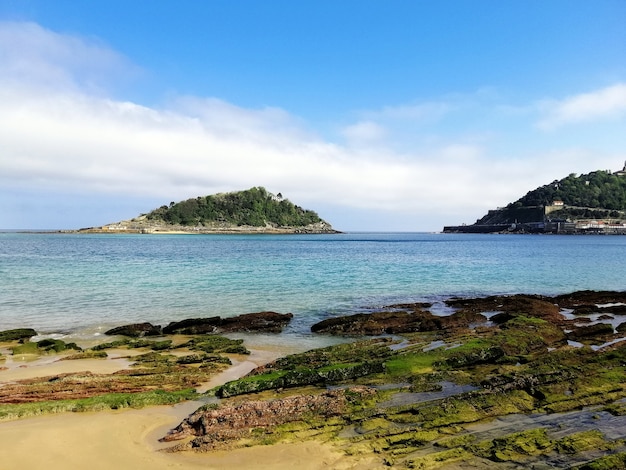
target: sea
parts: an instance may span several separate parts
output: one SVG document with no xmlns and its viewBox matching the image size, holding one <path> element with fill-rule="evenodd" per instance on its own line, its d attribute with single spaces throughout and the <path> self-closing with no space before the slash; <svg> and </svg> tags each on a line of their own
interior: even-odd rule
<svg viewBox="0 0 626 470">
<path fill-rule="evenodd" d="M 350 233 L 315 235 L 171 235 L 44 233 L 0 232 L 0 330 L 24 327 L 34 328 L 40 335 L 85 337 L 97 336 L 113 326 L 142 322 L 164 325 L 184 319 L 216 316 L 227 317 L 259 311 L 293 312 L 294 317 L 284 334 L 306 339 L 312 324 L 329 317 L 372 311 L 396 303 L 432 301 L 434 312 L 443 315 L 450 313 L 442 301 L 453 296 L 469 297 L 520 293 L 553 295 L 582 290 L 626 290 L 626 236 L 408 233 Z"/>
</svg>

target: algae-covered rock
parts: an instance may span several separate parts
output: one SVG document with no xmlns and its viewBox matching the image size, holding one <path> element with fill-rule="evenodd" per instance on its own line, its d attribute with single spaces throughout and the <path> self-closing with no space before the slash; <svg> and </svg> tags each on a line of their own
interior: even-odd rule
<svg viewBox="0 0 626 470">
<path fill-rule="evenodd" d="M 197 449 L 204 451 L 227 447 L 242 438 L 252 438 L 256 435 L 275 432 L 279 425 L 305 419 L 325 421 L 332 417 L 344 415 L 350 402 L 356 398 L 371 395 L 375 391 L 362 387 L 355 387 L 348 390 L 341 389 L 326 391 L 316 395 L 297 395 L 275 400 L 252 400 L 237 404 L 216 407 L 212 406 L 201 408 L 186 419 L 161 440 L 166 442 L 192 437 L 191 441 L 170 449 L 175 451 Z"/>
<path fill-rule="evenodd" d="M 37 333 L 34 329 L 28 328 L 22 328 L 18 329 L 15 329 L 0 331 L 0 343 L 3 342 L 25 340 L 37 335 Z"/>
<path fill-rule="evenodd" d="M 216 332 L 221 319 L 218 315 L 214 317 L 206 318 L 195 318 L 180 320 L 182 321 L 172 322 L 163 328 L 163 334 L 188 334 L 192 335 L 212 333 Z"/>
<path fill-rule="evenodd" d="M 111 329 L 105 332 L 105 335 L 120 335 L 132 337 L 155 336 L 160 336 L 163 332 L 161 327 L 153 325 L 150 323 L 146 322 L 144 323 L 138 323 L 121 326 Z"/>
<path fill-rule="evenodd" d="M 194 318 L 170 323 L 163 329 L 163 333 L 168 334 L 187 334 L 192 335 L 203 334 L 237 332 L 257 332 L 276 333 L 281 332 L 286 325 L 292 320 L 293 314 L 289 313 L 283 314 L 270 311 L 266 311 L 239 315 L 235 317 L 223 318 L 218 316 L 206 318 Z"/>
<path fill-rule="evenodd" d="M 384 364 L 380 362 L 369 362 L 360 364 L 340 365 L 318 369 L 300 367 L 296 369 L 250 376 L 234 381 L 229 382 L 219 387 L 215 391 L 216 396 L 223 398 L 269 390 L 299 387 L 308 385 L 337 383 L 377 373 L 384 372 Z"/>
<path fill-rule="evenodd" d="M 478 443 L 474 446 L 473 451 L 476 455 L 498 462 L 518 461 L 525 457 L 539 454 L 554 449 L 554 442 L 548 438 L 546 429 L 542 428 L 537 428 L 512 434 L 485 442 Z"/>
<path fill-rule="evenodd" d="M 442 328 L 442 318 L 425 311 L 387 311 L 364 314 L 356 314 L 348 316 L 327 319 L 313 325 L 310 330 L 315 333 L 323 333 L 339 335 L 368 335 L 395 334 L 411 332 L 438 330 Z"/>
<path fill-rule="evenodd" d="M 27 342 L 11 348 L 13 355 L 26 354 L 32 354 L 55 353 L 62 352 L 68 350 L 76 350 L 81 351 L 81 348 L 72 342 L 66 344 L 64 341 L 56 339 L 44 339 L 37 342 Z"/>
<path fill-rule="evenodd" d="M 615 454 L 604 456 L 594 460 L 571 468 L 571 470 L 622 470 L 626 469 L 626 452 L 621 452 Z"/>
<path fill-rule="evenodd" d="M 491 320 L 497 323 L 502 323 L 509 320 L 514 317 L 522 315 L 541 318 L 547 321 L 557 324 L 563 320 L 558 307 L 551 299 L 538 296 L 518 294 L 520 295 L 502 296 L 491 296 L 483 298 L 463 299 L 456 298 L 446 300 L 446 304 L 452 307 L 465 311 L 478 313 L 489 312 L 500 312 L 500 315 L 492 316 Z"/>
<path fill-rule="evenodd" d="M 603 338 L 612 336 L 614 333 L 614 329 L 611 324 L 603 323 L 596 323 L 596 324 L 577 327 L 572 331 L 567 334 L 568 339 L 572 340 L 576 340 L 594 338 Z"/>
<path fill-rule="evenodd" d="M 105 351 L 100 351 L 88 350 L 86 351 L 81 351 L 77 353 L 62 357 L 60 360 L 70 360 L 91 359 L 105 359 L 109 356 Z"/>
<path fill-rule="evenodd" d="M 186 348 L 195 351 L 201 351 L 207 353 L 216 353 L 239 354 L 249 355 L 250 351 L 243 345 L 244 341 L 241 339 L 232 339 L 218 335 L 201 335 L 193 338 L 187 342 L 179 345 L 178 348 Z"/>
</svg>

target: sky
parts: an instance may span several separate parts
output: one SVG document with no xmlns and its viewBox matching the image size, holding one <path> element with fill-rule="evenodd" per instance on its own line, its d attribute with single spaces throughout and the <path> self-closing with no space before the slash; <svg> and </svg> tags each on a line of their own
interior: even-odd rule
<svg viewBox="0 0 626 470">
<path fill-rule="evenodd" d="M 97 226 L 131 218 L 173 201 L 260 186 L 314 211 L 341 231 L 441 231 L 443 226 L 474 222 L 489 210 L 512 202 L 539 186 L 575 173 L 623 169 L 626 153 L 626 0 L 438 0 L 186 0 L 182 1 L 74 0 L 0 0 L 0 229 L 70 229 Z"/>
</svg>

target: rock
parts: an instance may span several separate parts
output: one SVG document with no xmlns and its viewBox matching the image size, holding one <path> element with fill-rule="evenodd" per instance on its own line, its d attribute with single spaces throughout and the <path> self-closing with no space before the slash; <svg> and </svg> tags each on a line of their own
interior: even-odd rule
<svg viewBox="0 0 626 470">
<path fill-rule="evenodd" d="M 202 318 L 188 319 L 177 322 L 172 322 L 163 329 L 163 333 L 168 334 L 201 334 L 216 333 L 239 332 L 264 332 L 279 333 L 290 322 L 293 317 L 292 313 L 281 314 L 276 312 L 267 311 L 263 312 L 251 313 L 223 319 L 219 316 L 207 318 Z"/>
<path fill-rule="evenodd" d="M 270 311 L 251 313 L 223 319 L 218 327 L 221 332 L 264 332 L 279 333 L 290 322 L 293 317 L 292 313 L 283 314 Z"/>
<path fill-rule="evenodd" d="M 206 318 L 193 318 L 171 323 L 163 328 L 163 334 L 198 334 L 217 333 L 217 327 L 222 319 L 218 316 L 214 317 Z"/>
<path fill-rule="evenodd" d="M 146 322 L 144 323 L 131 324 L 113 328 L 105 332 L 105 335 L 120 335 L 132 337 L 154 336 L 158 336 L 163 334 L 161 327 L 153 325 L 150 323 Z"/>
<path fill-rule="evenodd" d="M 313 325 L 310 330 L 315 333 L 325 333 L 337 335 L 375 335 L 427 331 L 442 329 L 442 319 L 424 311 L 386 311 L 366 314 L 357 314 L 341 317 L 327 319 Z"/>
<path fill-rule="evenodd" d="M 217 388 L 215 394 L 218 398 L 223 398 L 264 391 L 305 386 L 337 383 L 377 373 L 382 373 L 385 369 L 384 363 L 380 361 L 370 361 L 365 363 L 347 365 L 339 364 L 326 368 L 314 369 L 306 367 L 301 367 L 276 374 L 270 373 L 266 376 L 256 375 L 250 380 L 250 375 L 245 378 L 229 382 Z"/>
<path fill-rule="evenodd" d="M 297 395 L 281 399 L 265 401 L 258 400 L 218 407 L 203 407 L 193 413 L 161 440 L 167 442 L 191 437 L 194 439 L 169 450 L 174 451 L 194 449 L 205 451 L 221 448 L 227 448 L 230 443 L 250 435 L 251 430 L 270 429 L 279 425 L 315 416 L 322 419 L 341 415 L 346 412 L 351 394 L 361 397 L 375 395 L 375 390 L 365 387 L 353 387 L 347 391 L 342 389 L 330 390 L 317 395 Z"/>
<path fill-rule="evenodd" d="M 397 334 L 415 332 L 437 331 L 456 328 L 467 328 L 473 323 L 486 321 L 486 317 L 478 313 L 465 311 L 455 313 L 446 317 L 437 316 L 429 312 L 415 308 L 410 311 L 386 311 L 352 315 L 324 320 L 313 325 L 311 331 L 317 333 L 325 333 L 337 335 L 368 335 Z"/>
<path fill-rule="evenodd" d="M 574 309 L 579 306 L 583 306 L 609 304 L 626 303 L 626 292 L 612 291 L 601 291 L 583 290 L 554 297 L 553 299 L 557 304 L 563 308 L 572 308 Z"/>
<path fill-rule="evenodd" d="M 15 329 L 0 331 L 0 342 L 6 342 L 20 340 L 28 339 L 32 337 L 37 335 L 37 333 L 34 329 L 28 328 L 22 328 L 18 329 Z"/>
<path fill-rule="evenodd" d="M 504 350 L 500 347 L 495 345 L 490 345 L 483 348 L 479 348 L 469 351 L 452 352 L 443 362 L 449 367 L 458 368 L 466 367 L 479 364 L 492 363 L 505 356 L 506 354 Z"/>
<path fill-rule="evenodd" d="M 499 296 L 491 296 L 483 298 L 465 299 L 457 299 L 459 298 L 448 299 L 445 303 L 451 307 L 461 309 L 456 313 L 463 312 L 483 313 L 490 312 L 499 312 L 501 313 L 491 317 L 491 320 L 497 323 L 503 323 L 516 316 L 529 316 L 541 318 L 554 324 L 559 324 L 563 321 L 563 317 L 560 313 L 559 306 L 554 303 L 552 299 L 539 296 L 519 294 L 521 295 Z"/>
<path fill-rule="evenodd" d="M 594 338 L 599 338 L 603 339 L 614 335 L 614 329 L 611 324 L 601 323 L 597 323 L 591 325 L 581 326 L 572 331 L 567 334 L 567 338 L 571 340 L 587 339 Z"/>
</svg>

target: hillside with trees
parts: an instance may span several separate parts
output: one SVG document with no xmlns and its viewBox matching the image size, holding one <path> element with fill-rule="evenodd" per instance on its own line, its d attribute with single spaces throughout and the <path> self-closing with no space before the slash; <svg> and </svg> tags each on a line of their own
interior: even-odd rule
<svg viewBox="0 0 626 470">
<path fill-rule="evenodd" d="M 158 208 L 147 214 L 146 219 L 153 221 L 161 221 L 175 225 L 191 226 L 204 225 L 220 222 L 241 226 L 248 226 L 259 227 L 268 225 L 285 226 L 303 226 L 323 222 L 316 212 L 304 209 L 283 198 L 280 193 L 275 196 L 262 187 L 254 187 L 248 190 L 206 196 L 189 199 Z"/>
<path fill-rule="evenodd" d="M 586 225 L 595 225 L 594 231 L 598 231 L 599 224 L 617 226 L 626 222 L 626 166 L 622 171 L 614 172 L 601 170 L 581 175 L 571 174 L 564 178 L 536 188 L 517 200 L 502 208 L 491 210 L 474 224 L 469 226 L 446 227 L 444 231 L 474 232 L 491 231 L 502 231 L 500 226 L 517 225 L 517 230 L 546 230 L 548 223 L 564 223 L 579 225 L 569 231 L 580 231 L 580 226 L 584 225 L 581 221 L 597 221 Z M 615 229 L 621 233 L 622 229 L 616 226 Z"/>
<path fill-rule="evenodd" d="M 131 233 L 183 232 L 194 233 L 244 233 L 248 232 L 261 233 L 336 233 L 329 223 L 320 218 L 316 212 L 304 209 L 278 194 L 274 195 L 262 187 L 254 187 L 248 190 L 197 197 L 178 202 L 172 202 L 133 219 L 103 226 L 81 229 L 82 232 Z"/>
<path fill-rule="evenodd" d="M 553 201 L 560 200 L 567 206 L 591 208 L 620 211 L 626 210 L 626 177 L 618 175 L 605 171 L 597 171 L 582 175 L 571 174 L 565 178 L 540 187 L 528 193 L 510 205 L 514 207 L 525 207 L 543 205 L 551 205 Z"/>
</svg>

